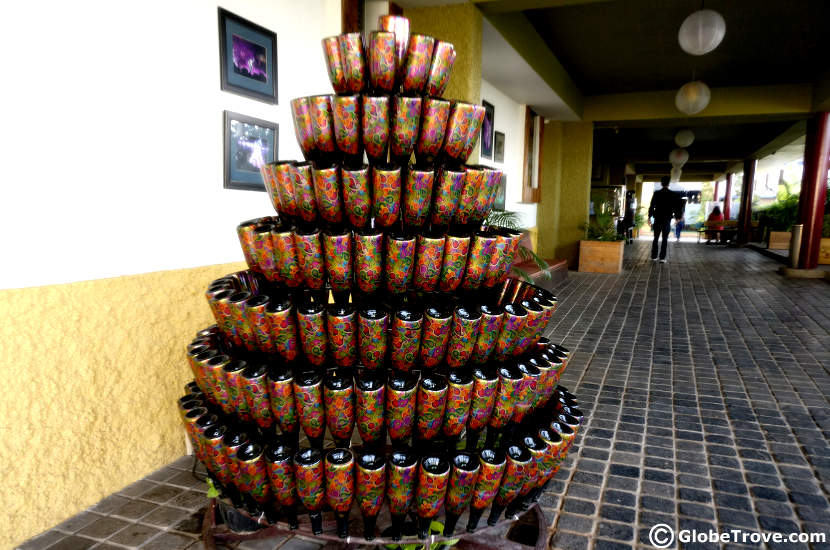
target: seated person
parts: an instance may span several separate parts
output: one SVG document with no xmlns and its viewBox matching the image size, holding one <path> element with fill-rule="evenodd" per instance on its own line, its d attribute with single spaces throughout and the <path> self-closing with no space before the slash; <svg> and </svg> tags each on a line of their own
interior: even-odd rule
<svg viewBox="0 0 830 550">
<path fill-rule="evenodd" d="M 710 214 L 707 219 L 707 222 L 712 222 L 723 221 L 724 217 L 721 211 L 719 206 L 715 206 Z M 706 233 L 707 239 L 706 243 L 708 243 L 713 239 L 717 239 L 717 233 L 725 228 L 722 226 L 708 226 Z"/>
</svg>

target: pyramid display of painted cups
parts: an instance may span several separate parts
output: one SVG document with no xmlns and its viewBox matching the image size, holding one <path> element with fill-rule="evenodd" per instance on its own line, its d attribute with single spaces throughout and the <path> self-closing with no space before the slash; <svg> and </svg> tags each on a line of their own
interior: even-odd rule
<svg viewBox="0 0 830 550">
<path fill-rule="evenodd" d="M 292 100 L 296 136 L 305 159 L 264 165 L 261 172 L 276 214 L 244 222 L 236 228 L 248 269 L 215 280 L 207 287 L 206 298 L 217 323 L 199 332 L 186 349 L 194 377 L 178 405 L 194 452 L 225 499 L 272 522 L 307 525 L 312 534 L 324 533 L 324 514 L 333 514 L 332 531 L 342 536 L 427 537 L 434 519 L 443 519 L 445 537 L 453 533 L 460 518 L 467 513 L 467 531 L 475 532 L 486 509 L 490 526 L 521 511 L 537 500 L 568 452 L 582 419 L 575 396 L 557 383 L 569 360 L 569 352 L 541 336 L 557 307 L 557 299 L 545 289 L 509 277 L 521 234 L 486 223 L 502 173 L 491 167 L 464 164 L 476 146 L 484 112 L 482 106 L 442 99 L 455 58 L 453 44 L 411 33 L 404 17 L 382 16 L 379 31 L 368 34 L 351 33 L 323 39 L 323 51 L 334 93 Z"/>
</svg>

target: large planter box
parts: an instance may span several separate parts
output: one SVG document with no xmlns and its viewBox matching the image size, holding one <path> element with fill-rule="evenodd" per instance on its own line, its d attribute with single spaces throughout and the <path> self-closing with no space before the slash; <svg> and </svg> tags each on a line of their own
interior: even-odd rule
<svg viewBox="0 0 830 550">
<path fill-rule="evenodd" d="M 622 272 L 624 241 L 597 241 L 581 240 L 579 250 L 579 258 L 578 271 L 583 272 L 606 273 L 618 273 Z"/>
<path fill-rule="evenodd" d="M 819 257 L 818 263 L 824 265 L 830 265 L 830 238 L 822 238 L 820 242 Z"/>
<path fill-rule="evenodd" d="M 773 250 L 788 250 L 790 246 L 791 232 L 787 231 L 770 231 L 769 238 L 768 249 Z"/>
</svg>

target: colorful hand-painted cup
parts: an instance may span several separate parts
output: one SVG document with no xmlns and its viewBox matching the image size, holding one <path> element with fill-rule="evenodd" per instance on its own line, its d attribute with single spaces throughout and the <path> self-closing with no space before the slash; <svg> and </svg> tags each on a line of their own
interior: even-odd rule
<svg viewBox="0 0 830 550">
<path fill-rule="evenodd" d="M 386 399 L 386 387 L 384 378 L 378 373 L 367 370 L 358 375 L 355 386 L 356 402 L 356 422 L 358 433 L 365 447 L 377 447 L 385 441 L 384 420 L 384 411 Z"/>
<path fill-rule="evenodd" d="M 325 266 L 323 252 L 323 248 L 320 229 L 312 228 L 308 230 L 299 229 L 294 233 L 298 262 L 302 272 L 305 285 L 313 289 L 319 289 L 323 288 L 325 277 Z"/>
<path fill-rule="evenodd" d="M 434 439 L 441 431 L 446 404 L 448 383 L 445 377 L 434 372 L 430 372 L 422 377 L 418 386 L 416 412 L 417 416 L 416 427 L 416 436 L 421 443 Z"/>
<path fill-rule="evenodd" d="M 443 503 L 449 481 L 450 467 L 449 461 L 442 456 L 429 454 L 420 459 L 418 475 L 418 485 L 416 490 L 415 501 L 416 512 L 418 519 L 418 525 L 417 534 L 420 539 L 424 539 L 429 535 L 431 521 L 436 517 Z"/>
<path fill-rule="evenodd" d="M 417 378 L 408 373 L 397 372 L 392 374 L 387 383 L 386 392 L 386 401 L 385 420 L 387 431 L 394 445 L 406 442 L 412 435 L 416 412 Z"/>
<path fill-rule="evenodd" d="M 390 97 L 385 95 L 370 96 L 365 94 L 362 98 L 361 121 L 362 136 L 365 152 L 373 164 L 386 162 L 387 158 L 390 124 Z"/>
<path fill-rule="evenodd" d="M 415 267 L 413 277 L 413 284 L 416 289 L 425 292 L 432 292 L 437 288 L 440 277 L 446 239 L 444 235 L 437 232 L 423 234 L 418 236 L 418 241 Z"/>
<path fill-rule="evenodd" d="M 533 300 L 524 299 L 520 301 L 520 305 L 524 308 L 527 313 L 527 317 L 523 326 L 519 334 L 514 348 L 511 353 L 515 356 L 522 354 L 531 349 L 533 344 L 541 335 L 544 325 L 546 315 L 544 310 L 540 304 Z"/>
<path fill-rule="evenodd" d="M 270 482 L 266 463 L 263 454 L 262 446 L 252 441 L 241 446 L 236 452 L 236 461 L 239 473 L 235 481 L 241 492 L 251 496 L 260 505 L 267 503 L 271 500 Z"/>
<path fill-rule="evenodd" d="M 312 160 L 316 152 L 316 146 L 314 138 L 310 99 L 306 97 L 291 99 L 291 105 L 295 134 L 297 141 L 306 160 Z"/>
<path fill-rule="evenodd" d="M 363 49 L 362 34 L 358 32 L 354 33 L 344 33 L 339 36 L 339 44 L 346 87 L 346 91 L 353 93 L 359 93 L 363 91 L 366 77 L 365 59 Z"/>
<path fill-rule="evenodd" d="M 439 281 L 439 290 L 446 292 L 451 292 L 457 290 L 461 283 L 463 278 L 466 265 L 470 242 L 470 236 L 447 235 L 444 250 L 442 265 L 442 272 Z"/>
<path fill-rule="evenodd" d="M 416 245 L 416 237 L 411 235 L 391 233 L 387 235 L 386 244 L 386 256 L 385 269 L 386 287 L 389 292 L 398 294 L 406 291 L 412 277 Z"/>
<path fill-rule="evenodd" d="M 481 106 L 463 102 L 456 102 L 452 106 L 448 121 L 443 147 L 443 152 L 445 156 L 454 161 L 459 162 L 465 161 L 467 157 L 463 156 L 464 151 L 468 144 L 469 137 L 474 129 L 477 134 L 480 129 L 481 122 L 478 118 L 478 108 Z"/>
<path fill-rule="evenodd" d="M 346 230 L 335 233 L 323 232 L 323 239 L 326 270 L 328 281 L 333 291 L 338 292 L 346 291 L 350 289 L 352 285 L 352 235 L 351 231 Z"/>
<path fill-rule="evenodd" d="M 274 422 L 270 408 L 270 404 L 268 391 L 267 366 L 261 363 L 248 365 L 242 372 L 242 378 L 244 382 L 243 392 L 245 396 L 249 410 L 256 424 L 264 430 L 270 429 Z"/>
<path fill-rule="evenodd" d="M 373 540 L 375 536 L 376 520 L 382 506 L 386 489 L 386 456 L 373 451 L 364 451 L 357 454 L 355 473 L 356 491 L 355 498 L 362 515 L 364 523 L 364 539 Z"/>
<path fill-rule="evenodd" d="M 328 154 L 334 153 L 336 149 L 336 145 L 334 137 L 334 130 L 331 100 L 332 95 L 320 95 L 310 97 L 312 126 L 316 149 L 319 153 Z"/>
<path fill-rule="evenodd" d="M 280 161 L 272 164 L 277 186 L 276 192 L 281 206 L 280 212 L 281 216 L 287 216 L 290 220 L 300 215 L 298 201 L 294 188 L 294 161 Z"/>
<path fill-rule="evenodd" d="M 512 267 L 516 251 L 521 237 L 521 233 L 507 229 L 503 229 L 496 235 L 496 246 L 494 255 L 491 258 L 487 273 L 485 277 L 484 283 L 486 287 L 491 288 L 505 281 Z"/>
<path fill-rule="evenodd" d="M 559 457 L 565 443 L 561 436 L 556 432 L 544 426 L 537 431 L 537 436 L 546 444 L 546 450 L 539 467 L 539 482 L 535 491 L 530 494 L 530 498 L 531 502 L 537 502 L 539 498 L 546 488 L 549 482 L 555 475 L 558 471 L 560 462 Z"/>
<path fill-rule="evenodd" d="M 482 514 L 487 507 L 491 505 L 497 494 L 506 466 L 506 459 L 504 453 L 498 450 L 487 448 L 481 451 L 479 455 L 480 470 L 472 494 L 467 528 L 467 532 L 474 532 Z"/>
<path fill-rule="evenodd" d="M 355 421 L 355 391 L 353 377 L 341 369 L 336 369 L 328 372 L 324 380 L 323 389 L 323 395 L 326 412 L 326 423 L 337 447 L 349 448 Z"/>
<path fill-rule="evenodd" d="M 325 322 L 325 313 L 322 305 L 314 303 L 309 303 L 298 307 L 296 312 L 297 317 L 300 339 L 306 358 L 311 364 L 318 366 L 322 366 L 326 360 L 328 345 L 328 340 Z"/>
<path fill-rule="evenodd" d="M 361 95 L 350 95 L 348 96 L 334 96 L 332 100 L 333 120 L 335 141 L 339 150 L 349 159 L 351 164 L 358 162 L 362 159 L 361 120 L 360 110 L 362 105 Z"/>
<path fill-rule="evenodd" d="M 497 339 L 494 354 L 495 359 L 501 361 L 510 356 L 518 340 L 527 318 L 527 311 L 519 304 L 515 303 L 511 303 L 504 306 L 504 321 L 501 330 Z"/>
<path fill-rule="evenodd" d="M 343 210 L 340 197 L 340 172 L 338 164 L 329 166 L 315 166 L 312 170 L 312 175 L 314 191 L 317 209 L 324 221 L 333 224 L 339 224 L 342 220 L 343 214 Z"/>
<path fill-rule="evenodd" d="M 433 226 L 446 226 L 452 221 L 465 181 L 465 173 L 462 171 L 453 170 L 444 166 L 439 171 L 434 189 L 431 213 L 431 219 Z"/>
<path fill-rule="evenodd" d="M 387 331 L 389 323 L 389 313 L 381 307 L 369 306 L 360 310 L 358 318 L 358 345 L 361 364 L 369 370 L 376 370 L 384 367 L 387 347 Z"/>
<path fill-rule="evenodd" d="M 470 157 L 478 141 L 482 124 L 485 117 L 485 108 L 481 105 L 473 105 L 470 123 L 467 129 L 466 143 L 465 144 L 461 154 L 460 160 L 465 161 Z"/>
<path fill-rule="evenodd" d="M 390 362 L 392 367 L 401 371 L 408 372 L 416 365 L 420 346 L 423 320 L 423 314 L 418 311 L 406 309 L 395 311 L 390 323 L 390 341 L 389 348 Z"/>
<path fill-rule="evenodd" d="M 519 493 L 507 507 L 505 513 L 506 517 L 516 517 L 520 511 L 528 509 L 529 505 L 528 499 L 530 494 L 536 487 L 539 482 L 539 469 L 547 448 L 544 442 L 539 438 L 534 435 L 527 435 L 521 438 L 521 445 L 529 454 L 531 458 L 530 462 L 525 471 L 523 482 Z"/>
<path fill-rule="evenodd" d="M 434 38 L 429 36 L 418 34 L 411 34 L 409 41 L 407 57 L 405 64 L 402 85 L 403 93 L 421 93 L 425 87 L 429 74 L 435 42 Z"/>
<path fill-rule="evenodd" d="M 332 304 L 327 307 L 327 330 L 330 354 L 335 364 L 342 367 L 352 367 L 357 361 L 358 340 L 357 336 L 358 330 L 358 316 L 353 306 L 349 304 L 340 305 Z"/>
<path fill-rule="evenodd" d="M 279 273 L 271 233 L 275 226 L 271 224 L 263 224 L 258 226 L 254 229 L 252 238 L 253 242 L 252 258 L 254 262 L 252 270 L 264 276 L 268 281 L 275 282 L 279 281 Z"/>
<path fill-rule="evenodd" d="M 481 287 L 489 268 L 490 260 L 494 254 L 496 249 L 496 237 L 488 232 L 483 232 L 479 231 L 473 237 L 462 284 L 462 288 L 466 290 L 475 290 Z"/>
<path fill-rule="evenodd" d="M 321 449 L 326 426 L 325 415 L 325 408 L 322 393 L 322 375 L 315 371 L 308 371 L 295 376 L 293 384 L 294 395 L 300 424 L 312 447 Z"/>
<path fill-rule="evenodd" d="M 268 375 L 268 390 L 271 413 L 286 441 L 295 445 L 299 434 L 299 424 L 293 389 L 294 376 L 292 370 L 284 366 L 270 368 Z"/>
<path fill-rule="evenodd" d="M 390 15 L 383 15 L 379 17 L 378 26 L 380 30 L 394 33 L 395 37 L 395 45 L 396 65 L 398 69 L 397 80 L 399 84 L 402 77 L 406 59 L 409 41 L 409 30 L 410 28 L 409 21 L 406 17 Z"/>
<path fill-rule="evenodd" d="M 386 495 L 389 505 L 392 522 L 390 535 L 393 540 L 397 541 L 401 539 L 405 518 L 414 499 L 418 470 L 418 456 L 409 449 L 404 447 L 393 450 L 388 458 Z"/>
<path fill-rule="evenodd" d="M 456 452 L 453 456 L 451 462 L 451 472 L 444 503 L 445 509 L 445 518 L 443 536 L 449 536 L 453 534 L 458 520 L 465 509 L 469 506 L 479 473 L 481 469 L 478 456 L 465 452 Z"/>
<path fill-rule="evenodd" d="M 525 479 L 532 477 L 535 464 L 534 459 L 526 448 L 520 445 L 511 445 L 507 448 L 506 455 L 507 462 L 500 486 L 492 505 L 490 514 L 487 521 L 488 525 L 495 525 L 506 507 L 518 496 L 524 485 Z"/>
<path fill-rule="evenodd" d="M 432 163 L 439 156 L 442 147 L 451 106 L 450 101 L 433 98 L 425 98 L 422 107 L 421 127 L 416 148 L 416 157 L 420 163 Z"/>
<path fill-rule="evenodd" d="M 470 412 L 474 386 L 472 373 L 467 369 L 451 369 L 447 377 L 448 382 L 447 399 L 442 429 L 442 433 L 449 438 L 457 438 L 465 428 Z"/>
<path fill-rule="evenodd" d="M 433 185 L 435 177 L 435 171 L 431 168 L 426 168 L 422 169 L 415 166 L 410 166 L 406 176 L 404 188 L 403 216 L 404 224 L 413 227 L 420 227 L 427 221 L 429 213 Z"/>
<path fill-rule="evenodd" d="M 386 31 L 375 31 L 370 33 L 367 45 L 368 53 L 369 77 L 370 86 L 375 93 L 389 93 L 394 92 L 397 69 L 397 61 L 395 49 L 395 33 Z"/>
<path fill-rule="evenodd" d="M 365 164 L 358 168 L 341 167 L 341 180 L 343 195 L 344 208 L 348 222 L 355 228 L 363 228 L 368 225 L 371 217 L 371 199 L 369 166 Z"/>
<path fill-rule="evenodd" d="M 299 348 L 297 340 L 297 331 L 294 310 L 290 299 L 286 298 L 280 300 L 272 299 L 266 308 L 265 314 L 268 319 L 271 336 L 276 351 L 287 361 L 292 361 L 296 359 L 299 353 Z"/>
<path fill-rule="evenodd" d="M 381 227 L 390 227 L 398 221 L 400 214 L 401 190 L 402 190 L 400 166 L 392 164 L 379 164 L 374 166 L 372 172 L 373 206 L 372 211 L 377 225 Z"/>
<path fill-rule="evenodd" d="M 340 41 L 338 35 L 325 38 L 321 40 L 329 78 L 335 93 L 339 94 L 347 92 L 346 78 L 343 68 L 343 60 L 340 48 Z"/>
<path fill-rule="evenodd" d="M 432 97 L 442 97 L 450 78 L 453 65 L 456 58 L 456 53 L 453 44 L 439 40 L 435 42 L 432 60 L 424 91 L 425 95 Z"/>
<path fill-rule="evenodd" d="M 468 166 L 465 170 L 465 183 L 459 199 L 459 204 L 454 216 L 454 221 L 456 224 L 465 225 L 472 221 L 479 191 L 485 180 L 485 168 L 477 166 Z"/>
<path fill-rule="evenodd" d="M 233 480 L 233 484 L 238 487 L 236 480 L 240 478 L 240 472 L 237 454 L 240 448 L 251 441 L 249 434 L 242 429 L 230 429 L 223 439 L 223 451 L 229 459 L 228 463 L 231 475 Z M 293 476 L 291 481 L 293 484 Z"/>
<path fill-rule="evenodd" d="M 495 368 L 491 366 L 478 366 L 473 369 L 473 386 L 467 426 L 467 450 L 473 451 L 477 449 L 480 433 L 488 425 L 494 406 L 498 391 L 499 378 Z"/>
<path fill-rule="evenodd" d="M 503 310 L 500 306 L 487 304 L 482 304 L 479 309 L 482 316 L 481 322 L 470 359 L 475 364 L 483 364 L 487 362 L 495 349 L 497 340 L 500 333 L 504 320 Z"/>
<path fill-rule="evenodd" d="M 482 316 L 478 308 L 473 308 L 460 306 L 455 309 L 453 317 L 453 322 L 446 359 L 447 365 L 452 368 L 462 367 L 468 362 L 472 353 L 481 322 Z"/>
<path fill-rule="evenodd" d="M 365 293 L 371 293 L 376 291 L 380 288 L 383 278 L 383 251 L 384 233 L 380 230 L 367 229 L 354 232 L 354 244 L 355 278 L 358 289 Z"/>
<path fill-rule="evenodd" d="M 322 452 L 316 448 L 307 448 L 299 451 L 294 458 L 294 469 L 297 495 L 309 513 L 313 534 L 318 535 L 322 533 L 322 511 L 325 495 L 325 478 Z"/>
<path fill-rule="evenodd" d="M 223 354 L 221 355 L 214 355 L 202 363 L 202 371 L 205 377 L 204 381 L 208 390 L 208 394 L 214 402 L 218 403 L 225 415 L 234 413 L 234 407 L 227 389 L 224 376 L 223 369 L 231 360 L 229 356 Z"/>
<path fill-rule="evenodd" d="M 295 530 L 298 526 L 296 507 L 298 501 L 294 473 L 294 467 L 292 459 L 292 447 L 278 443 L 266 446 L 264 457 L 270 482 L 270 487 L 275 500 L 285 515 L 291 528 Z"/>
<path fill-rule="evenodd" d="M 218 424 L 205 429 L 203 444 L 205 450 L 206 466 L 208 470 L 215 476 L 223 487 L 229 486 L 233 481 L 228 457 L 224 452 L 222 442 L 224 437 L 228 430 L 227 426 L 223 424 Z"/>
<path fill-rule="evenodd" d="M 505 364 L 500 366 L 497 370 L 499 378 L 499 383 L 493 410 L 488 423 L 488 427 L 498 430 L 504 427 L 512 418 L 521 386 L 522 374 L 514 366 Z M 491 439 L 489 430 L 488 432 L 488 440 Z"/>
<path fill-rule="evenodd" d="M 393 159 L 405 165 L 408 161 L 415 148 L 418 136 L 420 121 L 422 100 L 420 97 L 394 96 L 392 106 L 392 114 L 390 133 L 390 153 Z"/>
<path fill-rule="evenodd" d="M 476 198 L 471 221 L 475 224 L 479 224 L 483 222 L 491 210 L 499 189 L 503 175 L 502 171 L 486 167 L 484 167 L 485 175 L 483 183 Z"/>
<path fill-rule="evenodd" d="M 311 223 L 316 221 L 317 217 L 317 213 L 316 200 L 314 191 L 311 162 L 303 162 L 301 163 L 295 163 L 292 168 L 295 198 L 300 218 L 305 222 Z"/>
<path fill-rule="evenodd" d="M 449 341 L 453 317 L 450 309 L 436 304 L 425 309 L 420 351 L 420 362 L 423 367 L 429 369 L 437 367 L 444 361 Z"/>
<path fill-rule="evenodd" d="M 245 302 L 251 297 L 251 293 L 246 291 L 241 291 L 233 294 L 228 297 L 228 306 L 230 310 L 231 318 L 244 348 L 250 351 L 256 350 L 256 339 L 252 328 L 245 314 Z"/>
<path fill-rule="evenodd" d="M 297 251 L 292 228 L 286 224 L 282 226 L 274 226 L 271 231 L 271 235 L 278 272 L 278 279 L 290 287 L 295 288 L 301 286 L 303 282 L 303 278 L 297 255 Z"/>
<path fill-rule="evenodd" d="M 340 538 L 346 538 L 348 534 L 348 515 L 354 500 L 354 455 L 350 450 L 343 448 L 335 448 L 326 454 L 324 465 L 326 484 L 326 501 L 334 512 L 337 522 L 337 533 Z"/>
</svg>

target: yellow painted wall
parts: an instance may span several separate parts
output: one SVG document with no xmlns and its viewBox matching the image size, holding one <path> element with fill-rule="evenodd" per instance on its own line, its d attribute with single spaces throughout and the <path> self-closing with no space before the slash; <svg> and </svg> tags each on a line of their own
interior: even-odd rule
<svg viewBox="0 0 830 550">
<path fill-rule="evenodd" d="M 593 144 L 593 124 L 589 122 L 550 122 L 544 126 L 542 157 L 542 184 L 541 201 L 537 211 L 539 254 L 546 258 L 566 258 L 570 266 L 575 266 L 577 261 L 578 241 L 584 237 L 584 231 L 581 226 L 587 221 L 590 201 L 590 180 Z"/>
<path fill-rule="evenodd" d="M 184 454 L 185 444 L 175 401 L 183 392 L 183 385 L 192 378 L 185 357 L 185 347 L 196 331 L 214 322 L 203 294 L 209 281 L 246 266 L 235 263 L 58 285 L 0 291 L 0 366 L 0 439 L 4 502 L 0 516 L 0 548 L 9 548 L 96 503 L 100 499 Z"/>
</svg>

